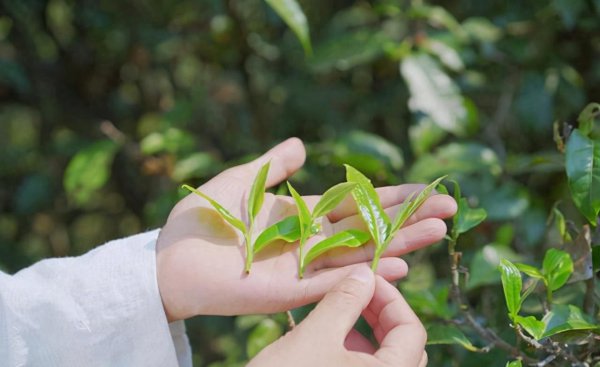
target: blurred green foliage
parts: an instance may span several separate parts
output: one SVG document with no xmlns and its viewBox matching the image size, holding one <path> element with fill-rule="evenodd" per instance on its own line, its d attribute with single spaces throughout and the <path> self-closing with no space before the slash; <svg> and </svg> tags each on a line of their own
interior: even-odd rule
<svg viewBox="0 0 600 367">
<path fill-rule="evenodd" d="M 1 0 L 0 5 L 0 269 L 12 273 L 44 257 L 80 254 L 106 241 L 162 225 L 171 207 L 183 193 L 176 188 L 183 182 L 200 184 L 227 166 L 247 160 L 288 136 L 299 136 L 309 144 L 307 166 L 292 179 L 303 193 L 318 193 L 343 179 L 342 163 L 350 163 L 381 185 L 430 180 L 447 173 L 459 182 L 468 203 L 486 209 L 487 221 L 462 236 L 460 250 L 471 274 L 467 284 L 469 302 L 500 335 L 511 339 L 497 267 L 501 258 L 538 263 L 547 248 L 560 245 L 566 237 L 564 217 L 574 239 L 585 220 L 570 199 L 563 157 L 554 144 L 570 133 L 584 104 L 600 97 L 600 0 L 563 0 L 518 2 L 458 0 L 450 1 L 298 1 L 308 23 L 289 27 L 290 18 L 275 0 L 131 0 Z M 200 317 L 187 322 L 196 366 L 237 366 L 285 330 L 285 315 L 228 318 Z M 437 245 L 407 257 L 413 270 L 401 287 L 422 317 L 451 317 L 454 311 L 446 305 L 450 273 L 445 246 Z M 457 346 L 433 346 L 429 351 L 431 366 L 505 366 L 504 352 L 472 353 Z M 482 341 L 438 329 L 439 340 L 455 339 L 464 345 L 482 347 Z M 563 227 L 546 222 L 558 200 Z M 573 297 L 558 290 L 555 299 Z M 558 121 L 555 137 L 553 141 L 553 121 Z M 303 26 L 310 28 L 310 44 Z M 293 311 L 300 318 L 307 309 Z"/>
</svg>

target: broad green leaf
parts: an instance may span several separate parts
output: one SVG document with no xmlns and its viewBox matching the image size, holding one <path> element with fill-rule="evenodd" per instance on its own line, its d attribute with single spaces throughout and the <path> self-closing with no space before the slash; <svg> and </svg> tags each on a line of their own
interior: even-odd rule
<svg viewBox="0 0 600 367">
<path fill-rule="evenodd" d="M 354 248 L 362 245 L 369 241 L 370 235 L 366 232 L 353 229 L 341 231 L 321 241 L 315 245 L 306 253 L 304 265 L 307 265 L 319 256 L 330 250 L 341 247 L 347 247 Z"/>
<path fill-rule="evenodd" d="M 437 179 L 424 188 L 413 200 L 408 199 L 406 200 L 410 202 L 405 207 L 404 203 L 400 208 L 394 220 L 392 227 L 391 234 L 393 234 L 398 231 L 408 218 L 415 213 L 418 209 L 429 197 L 432 192 L 435 188 L 446 176 L 444 176 Z"/>
<path fill-rule="evenodd" d="M 522 367 L 522 361 L 520 360 L 517 360 L 513 361 L 507 362 L 505 367 Z"/>
<path fill-rule="evenodd" d="M 313 210 L 312 217 L 317 218 L 325 215 L 331 211 L 341 203 L 344 199 L 355 187 L 357 183 L 349 182 L 343 182 L 332 187 L 325 192 L 315 206 Z"/>
<path fill-rule="evenodd" d="M 119 145 L 110 140 L 103 140 L 95 143 L 78 152 L 71 160 L 66 169 L 63 180 L 65 189 L 69 196 L 75 199 L 78 204 L 84 204 L 89 200 L 92 194 L 103 186 L 107 182 L 110 177 L 111 171 L 111 166 Z"/>
<path fill-rule="evenodd" d="M 573 261 L 568 253 L 557 249 L 549 249 L 546 253 L 543 261 L 542 270 L 547 283 L 548 288 L 553 291 L 558 289 L 564 285 L 574 270 Z"/>
<path fill-rule="evenodd" d="M 600 116 L 600 103 L 590 103 L 583 110 L 578 117 L 578 128 L 584 136 L 588 136 L 593 131 L 595 119 Z"/>
<path fill-rule="evenodd" d="M 218 167 L 219 163 L 214 158 L 211 154 L 204 152 L 196 152 L 178 161 L 175 165 L 171 174 L 172 179 L 177 182 L 182 182 L 195 177 L 205 177 L 207 174 L 215 172 L 215 167 Z"/>
<path fill-rule="evenodd" d="M 331 144 L 332 148 L 332 154 L 337 162 L 349 164 L 365 174 L 380 174 L 387 171 L 398 170 L 404 166 L 403 152 L 398 145 L 393 143 L 381 136 L 374 134 L 358 130 L 354 130 L 342 136 Z M 354 165 L 362 161 L 366 162 L 361 165 Z"/>
<path fill-rule="evenodd" d="M 454 225 L 452 231 L 457 235 L 464 233 L 475 227 L 485 220 L 487 216 L 487 212 L 482 208 L 470 208 L 467 198 L 460 198 L 458 201 L 458 209 L 453 221 L 454 221 Z"/>
<path fill-rule="evenodd" d="M 312 48 L 310 40 L 308 21 L 300 6 L 296 0 L 265 0 L 271 7 L 283 20 L 296 35 L 305 51 L 305 54 L 310 55 L 312 54 Z"/>
<path fill-rule="evenodd" d="M 466 134 L 466 125 L 468 116 L 460 90 L 450 78 L 429 55 L 422 54 L 408 56 L 402 60 L 400 68 L 401 73 L 408 86 L 411 96 L 409 100 L 409 107 L 414 113 L 421 112 L 429 116 L 438 126 L 446 131 L 462 136 Z"/>
<path fill-rule="evenodd" d="M 575 129 L 572 133 L 567 142 L 565 155 L 567 176 L 572 198 L 576 206 L 593 227 L 597 225 L 597 218 L 600 211 L 600 141 L 591 139 L 585 136 L 579 129 Z"/>
<path fill-rule="evenodd" d="M 533 278 L 539 279 L 543 279 L 545 277 L 544 276 L 540 270 L 533 266 L 525 264 L 520 263 L 516 263 L 515 266 L 522 272 Z"/>
<path fill-rule="evenodd" d="M 217 202 L 211 198 L 207 195 L 192 187 L 186 184 L 181 187 L 199 196 L 208 201 L 211 206 L 230 224 L 239 230 L 243 233 L 245 233 L 247 229 L 245 224 L 240 220 L 231 214 L 228 210 L 223 207 Z"/>
<path fill-rule="evenodd" d="M 546 329 L 542 337 L 546 337 L 567 331 L 580 330 L 600 331 L 600 325 L 594 323 L 594 320 L 590 317 L 582 312 L 579 308 L 573 305 L 565 305 L 555 304 L 550 312 L 545 315 L 542 320 L 546 326 Z"/>
<path fill-rule="evenodd" d="M 389 218 L 382 208 L 379 198 L 370 180 L 357 170 L 349 165 L 345 165 L 346 169 L 346 177 L 348 182 L 353 182 L 357 184 L 352 193 L 356 203 L 358 210 L 374 240 L 376 246 L 381 246 L 385 241 L 389 235 L 390 231 L 390 223 Z"/>
<path fill-rule="evenodd" d="M 298 212 L 299 221 L 301 237 L 301 245 L 303 245 L 305 240 L 307 239 L 311 232 L 312 223 L 312 219 L 311 214 L 306 204 L 306 203 L 296 190 L 293 187 L 289 181 L 287 183 L 288 189 L 294 200 L 296 204 Z"/>
<path fill-rule="evenodd" d="M 267 178 L 270 165 L 270 162 L 267 162 L 258 172 L 252 184 L 248 199 L 248 216 L 251 227 L 262 206 L 264 201 L 266 180 Z"/>
<path fill-rule="evenodd" d="M 275 321 L 269 318 L 268 318 L 261 321 L 252 331 L 249 335 L 247 340 L 246 351 L 249 358 L 254 357 L 263 349 L 278 339 L 283 335 L 282 327 Z"/>
<path fill-rule="evenodd" d="M 544 332 L 546 326 L 543 321 L 538 320 L 533 316 L 529 316 L 525 317 L 517 315 L 514 321 L 520 325 L 524 329 L 532 336 L 537 340 L 541 339 Z"/>
<path fill-rule="evenodd" d="M 514 264 L 504 258 L 500 263 L 501 279 L 506 303 L 511 319 L 515 319 L 521 307 L 521 299 L 522 279 L 519 271 Z"/>
<path fill-rule="evenodd" d="M 292 215 L 266 228 L 256 239 L 253 248 L 255 254 L 274 241 L 278 240 L 282 240 L 289 243 L 294 242 L 299 240 L 301 235 L 300 224 L 298 215 Z"/>
<path fill-rule="evenodd" d="M 479 349 L 473 345 L 464 334 L 462 331 L 455 326 L 451 325 L 433 325 L 427 328 L 427 345 L 453 344 L 460 345 L 466 349 L 470 351 L 476 351 Z"/>
</svg>

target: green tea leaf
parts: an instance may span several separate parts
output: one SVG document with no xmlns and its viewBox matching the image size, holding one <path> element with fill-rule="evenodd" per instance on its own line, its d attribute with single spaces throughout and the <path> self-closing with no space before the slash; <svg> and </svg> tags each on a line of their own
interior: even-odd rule
<svg viewBox="0 0 600 367">
<path fill-rule="evenodd" d="M 487 216 L 487 212 L 482 208 L 470 208 L 467 198 L 460 198 L 458 201 L 458 209 L 456 214 L 453 219 L 454 225 L 452 230 L 455 235 L 459 235 L 466 232 L 475 227 L 485 220 Z"/>
<path fill-rule="evenodd" d="M 295 34 L 304 48 L 305 54 L 310 55 L 312 54 L 312 49 L 310 39 L 308 22 L 304 13 L 296 0 L 265 0 L 271 7 L 283 20 Z"/>
<path fill-rule="evenodd" d="M 521 298 L 522 280 L 520 272 L 515 265 L 506 259 L 502 259 L 499 266 L 501 273 L 501 279 L 506 303 L 511 319 L 515 319 L 521 307 Z"/>
<path fill-rule="evenodd" d="M 424 188 L 416 197 L 414 200 L 409 200 L 409 204 L 405 206 L 403 204 L 400 208 L 394 220 L 391 231 L 392 234 L 399 230 L 408 218 L 415 213 L 418 209 L 427 199 L 435 188 L 446 176 L 442 176 L 437 179 Z"/>
<path fill-rule="evenodd" d="M 288 189 L 293 198 L 296 203 L 297 208 L 298 212 L 299 222 L 301 234 L 301 240 L 302 244 L 310 234 L 312 225 L 312 219 L 311 214 L 306 204 L 306 203 L 296 190 L 293 187 L 289 181 L 287 183 Z"/>
<path fill-rule="evenodd" d="M 547 287 L 552 291 L 557 290 L 565 284 L 572 273 L 574 269 L 573 262 L 569 254 L 563 251 L 555 249 L 549 249 L 546 253 L 543 262 L 542 271 L 547 282 Z"/>
<path fill-rule="evenodd" d="M 507 362 L 505 367 L 522 367 L 522 361 L 520 360 L 517 360 L 513 361 Z"/>
<path fill-rule="evenodd" d="M 539 279 L 543 279 L 545 277 L 544 276 L 541 271 L 533 266 L 525 264 L 520 263 L 516 263 L 515 266 L 522 272 L 533 278 Z"/>
<path fill-rule="evenodd" d="M 262 206 L 264 201 L 266 180 L 267 178 L 270 165 L 270 162 L 268 162 L 264 165 L 263 165 L 257 174 L 251 188 L 248 199 L 248 219 L 251 224 L 250 226 L 252 229 L 252 225 Z"/>
<path fill-rule="evenodd" d="M 352 193 L 360 214 L 364 221 L 377 247 L 381 246 L 390 234 L 390 223 L 389 218 L 382 208 L 379 198 L 370 180 L 357 170 L 349 165 L 345 165 L 346 169 L 346 177 L 348 182 L 353 182 L 357 184 Z"/>
<path fill-rule="evenodd" d="M 277 240 L 282 240 L 289 243 L 294 242 L 299 240 L 301 235 L 300 224 L 298 215 L 292 215 L 266 228 L 256 239 L 253 248 L 255 254 L 271 243 Z"/>
<path fill-rule="evenodd" d="M 320 255 L 332 249 L 340 247 L 349 247 L 351 248 L 358 247 L 369 241 L 370 235 L 366 232 L 354 229 L 341 231 L 321 241 L 312 247 L 307 253 L 305 257 L 305 265 L 307 265 Z"/>
<path fill-rule="evenodd" d="M 544 332 L 546 326 L 543 321 L 538 320 L 533 316 L 529 316 L 525 317 L 517 315 L 514 321 L 520 325 L 524 329 L 532 336 L 537 340 L 541 339 Z"/>
<path fill-rule="evenodd" d="M 584 135 L 579 129 L 575 129 L 567 141 L 565 155 L 567 176 L 572 198 L 576 206 L 593 227 L 597 225 L 597 218 L 600 211 L 600 141 L 591 139 Z"/>
<path fill-rule="evenodd" d="M 317 218 L 325 215 L 331 211 L 340 204 L 349 193 L 356 187 L 356 183 L 350 182 L 343 182 L 332 187 L 325 192 L 315 206 L 313 210 L 312 217 Z"/>
<path fill-rule="evenodd" d="M 479 349 L 473 345 L 464 334 L 462 331 L 455 326 L 451 325 L 434 325 L 427 328 L 427 344 L 430 345 L 453 344 L 460 345 L 466 349 L 470 351 L 476 351 Z"/>
<path fill-rule="evenodd" d="M 573 305 L 565 305 L 555 304 L 550 312 L 549 312 L 543 317 L 542 322 L 546 325 L 546 329 L 542 336 L 543 338 L 567 331 L 580 330 L 593 330 L 600 331 L 600 325 L 594 323 L 594 320 L 590 317 L 582 312 L 579 308 Z"/>
<path fill-rule="evenodd" d="M 64 186 L 67 193 L 79 204 L 84 204 L 89 200 L 92 194 L 103 186 L 107 182 L 110 177 L 113 159 L 119 147 L 119 145 L 110 140 L 103 140 L 95 143 L 78 152 L 71 160 L 66 169 L 64 176 Z"/>
<path fill-rule="evenodd" d="M 221 215 L 223 219 L 243 233 L 247 231 L 246 225 L 240 220 L 231 214 L 228 210 L 223 207 L 217 202 L 211 198 L 207 195 L 192 187 L 186 184 L 181 187 L 199 196 L 208 201 L 211 206 Z"/>
</svg>

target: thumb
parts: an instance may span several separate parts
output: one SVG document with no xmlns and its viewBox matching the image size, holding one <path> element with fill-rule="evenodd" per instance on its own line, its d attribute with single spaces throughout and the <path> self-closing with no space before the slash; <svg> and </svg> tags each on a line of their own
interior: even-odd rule
<svg viewBox="0 0 600 367">
<path fill-rule="evenodd" d="M 343 343 L 352 328 L 363 310 L 370 302 L 374 292 L 374 275 L 367 265 L 358 267 L 347 277 L 334 286 L 324 297 L 315 308 L 300 325 L 303 330 L 310 329 L 313 337 L 323 338 L 327 340 L 336 339 Z"/>
</svg>

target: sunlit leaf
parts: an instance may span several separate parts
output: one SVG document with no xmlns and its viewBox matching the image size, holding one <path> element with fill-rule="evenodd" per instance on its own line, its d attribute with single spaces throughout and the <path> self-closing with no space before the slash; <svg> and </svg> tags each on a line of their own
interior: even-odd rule
<svg viewBox="0 0 600 367">
<path fill-rule="evenodd" d="M 600 141 L 591 139 L 585 136 L 579 129 L 575 129 L 572 133 L 567 142 L 565 155 L 568 181 L 573 201 L 577 207 L 593 227 L 597 225 L 597 218 L 600 211 Z"/>
<path fill-rule="evenodd" d="M 545 315 L 542 320 L 546 326 L 546 329 L 542 337 L 546 337 L 567 331 L 582 330 L 600 330 L 600 325 L 596 324 L 590 316 L 586 315 L 577 307 L 573 305 L 565 305 L 555 304 L 550 312 Z"/>
<path fill-rule="evenodd" d="M 298 215 L 292 215 L 266 228 L 256 239 L 253 248 L 254 253 L 257 253 L 271 243 L 278 240 L 282 240 L 289 243 L 294 242 L 299 240 L 301 235 L 300 224 Z"/>
<path fill-rule="evenodd" d="M 401 74 L 406 81 L 411 94 L 409 101 L 409 106 L 412 111 L 426 113 L 441 128 L 460 136 L 464 135 L 466 131 L 467 111 L 464 105 L 462 96 L 459 89 L 430 56 L 423 54 L 406 57 L 401 63 Z"/>
<path fill-rule="evenodd" d="M 517 360 L 513 361 L 507 362 L 505 367 L 522 367 L 522 361 L 520 360 Z"/>
<path fill-rule="evenodd" d="M 310 38 L 308 21 L 298 2 L 295 0 L 265 0 L 278 15 L 279 15 L 295 34 L 299 40 L 307 55 L 312 55 L 312 48 Z"/>
<path fill-rule="evenodd" d="M 462 331 L 455 326 L 451 325 L 433 325 L 427 328 L 427 344 L 430 345 L 453 344 L 460 345 L 466 349 L 470 351 L 476 351 L 478 350 L 464 334 Z"/>
<path fill-rule="evenodd" d="M 511 319 L 515 319 L 515 318 L 520 310 L 521 304 L 521 299 L 522 279 L 519 270 L 510 261 L 503 259 L 500 263 L 501 279 L 506 303 Z"/>
<path fill-rule="evenodd" d="M 572 260 L 568 253 L 557 249 L 549 249 L 546 253 L 543 261 L 542 270 L 547 283 L 548 288 L 553 291 L 558 289 L 566 283 L 574 268 Z"/>
<path fill-rule="evenodd" d="M 578 128 L 583 135 L 587 136 L 591 133 L 594 128 L 595 119 L 600 116 L 600 103 L 589 103 L 584 109 L 578 116 Z"/>
<path fill-rule="evenodd" d="M 283 333 L 282 327 L 272 319 L 268 318 L 261 321 L 252 331 L 248 336 L 247 340 L 246 351 L 249 358 L 254 357 L 263 349 L 281 337 Z"/>
<path fill-rule="evenodd" d="M 341 247 L 348 247 L 353 248 L 358 247 L 368 242 L 371 236 L 366 232 L 353 229 L 341 231 L 321 241 L 315 245 L 306 253 L 304 265 L 310 264 L 314 259 L 330 250 Z"/>
<path fill-rule="evenodd" d="M 525 264 L 520 263 L 516 263 L 515 266 L 522 272 L 533 278 L 539 279 L 543 279 L 544 276 L 541 271 L 533 266 Z"/>
<path fill-rule="evenodd" d="M 239 230 L 243 233 L 247 232 L 246 231 L 246 225 L 240 220 L 231 214 L 228 210 L 223 207 L 217 202 L 211 198 L 207 195 L 196 189 L 188 185 L 182 185 L 182 188 L 186 189 L 191 192 L 199 196 L 208 201 L 211 206 L 230 224 Z"/>
<path fill-rule="evenodd" d="M 382 208 L 379 198 L 370 180 L 357 170 L 349 165 L 345 165 L 346 169 L 346 177 L 348 182 L 353 182 L 357 184 L 352 193 L 356 203 L 358 210 L 375 242 L 376 246 L 381 246 L 385 241 L 389 235 L 390 231 L 390 223 L 389 218 Z"/>
<path fill-rule="evenodd" d="M 541 339 L 544 332 L 546 326 L 543 321 L 538 320 L 533 316 L 529 316 L 525 317 L 517 315 L 514 321 L 520 325 L 524 329 L 532 336 L 537 340 Z"/>
<path fill-rule="evenodd" d="M 248 199 L 248 215 L 250 223 L 254 223 L 254 220 L 258 214 L 262 206 L 264 201 L 266 180 L 267 178 L 270 165 L 270 162 L 267 162 L 258 172 L 252 184 Z"/>
<path fill-rule="evenodd" d="M 346 196 L 353 190 L 357 183 L 349 182 L 343 182 L 332 187 L 325 192 L 315 206 L 313 210 L 312 217 L 317 218 L 327 214 L 343 201 Z"/>
<path fill-rule="evenodd" d="M 432 192 L 436 187 L 446 176 L 444 176 L 435 180 L 423 189 L 414 199 L 410 199 L 410 197 L 407 199 L 408 203 L 407 205 L 402 204 L 399 209 L 394 220 L 391 231 L 391 234 L 393 234 L 400 229 L 407 219 L 415 213 L 418 209 L 429 197 Z"/>
<path fill-rule="evenodd" d="M 110 140 L 102 140 L 91 145 L 80 151 L 72 158 L 67 167 L 64 176 L 63 181 L 66 192 L 79 204 L 87 202 L 92 194 L 106 183 L 110 177 L 113 159 L 120 145 Z"/>
</svg>

